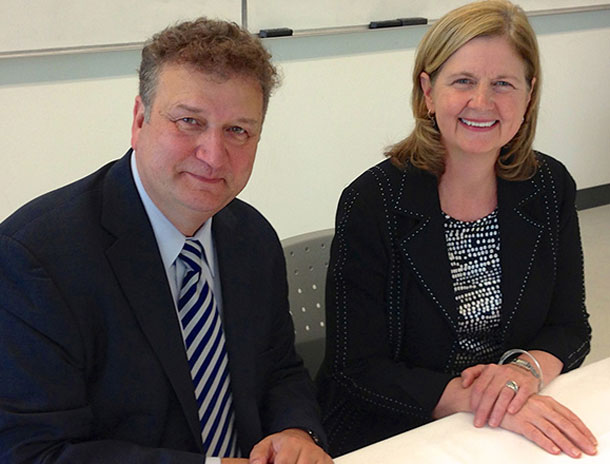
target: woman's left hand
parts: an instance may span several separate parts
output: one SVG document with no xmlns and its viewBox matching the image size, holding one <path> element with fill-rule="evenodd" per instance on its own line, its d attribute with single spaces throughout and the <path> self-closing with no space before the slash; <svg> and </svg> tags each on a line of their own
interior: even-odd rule
<svg viewBox="0 0 610 464">
<path fill-rule="evenodd" d="M 580 458 L 583 452 L 589 455 L 596 455 L 598 442 L 593 434 L 576 414 L 549 396 L 534 395 L 528 399 L 525 405 L 517 414 L 507 414 L 501 424 L 502 428 L 521 434 L 551 454 L 558 454 L 562 451 L 573 458 Z"/>
<path fill-rule="evenodd" d="M 538 392 L 539 381 L 533 374 L 517 366 L 489 364 L 485 365 L 478 365 L 465 369 L 461 375 L 463 389 L 472 386 L 470 401 L 471 410 L 474 414 L 474 426 L 481 427 L 488 423 L 492 428 L 500 425 L 507 411 L 511 414 L 517 413 L 523 406 L 531 395 Z M 518 386 L 517 391 L 509 387 L 507 383 Z"/>
</svg>

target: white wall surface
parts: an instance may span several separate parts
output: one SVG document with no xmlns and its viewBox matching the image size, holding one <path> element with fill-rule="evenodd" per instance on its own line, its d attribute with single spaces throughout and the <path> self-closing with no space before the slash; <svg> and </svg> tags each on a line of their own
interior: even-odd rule
<svg viewBox="0 0 610 464">
<path fill-rule="evenodd" d="M 411 69 L 416 46 L 426 29 L 422 27 L 327 36 L 273 39 L 266 42 L 283 72 L 284 84 L 272 98 L 253 175 L 241 197 L 258 207 L 275 226 L 281 238 L 333 226 L 335 208 L 341 190 L 362 171 L 383 159 L 383 148 L 405 136 L 413 125 L 409 103 Z M 85 175 L 105 163 L 122 155 L 129 147 L 132 104 L 137 91 L 138 51 L 0 59 L 0 220 L 33 197 Z M 542 108 L 535 148 L 557 157 L 567 165 L 581 188 L 610 183 L 610 109 L 610 10 L 594 12 L 533 17 L 531 21 L 538 35 L 543 61 L 543 85 Z"/>
<path fill-rule="evenodd" d="M 150 36 L 173 22 L 188 19 L 206 14 L 211 17 L 219 17 L 237 22 L 241 22 L 241 0 L 114 0 L 94 1 L 72 0 L 2 0 L 0 7 L 0 53 L 29 50 L 142 42 Z"/>
<path fill-rule="evenodd" d="M 434 21 L 447 12 L 473 0 L 330 0 L 309 0 L 305 1 L 291 0 L 247 0 L 248 26 L 251 31 L 256 32 L 265 28 L 287 27 L 297 30 L 338 27 L 367 24 L 371 21 L 413 17 L 423 17 Z M 528 13 L 544 10 L 589 7 L 607 4 L 607 0 L 517 0 L 516 2 Z"/>
</svg>

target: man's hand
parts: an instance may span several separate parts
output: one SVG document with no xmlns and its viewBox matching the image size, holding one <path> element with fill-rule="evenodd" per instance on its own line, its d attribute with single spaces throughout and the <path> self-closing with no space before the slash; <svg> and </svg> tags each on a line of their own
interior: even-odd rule
<svg viewBox="0 0 610 464">
<path fill-rule="evenodd" d="M 313 440 L 306 432 L 300 429 L 287 429 L 283 431 L 269 436 L 260 441 L 251 451 L 249 459 L 249 464 L 332 464 L 331 458 Z"/>
</svg>

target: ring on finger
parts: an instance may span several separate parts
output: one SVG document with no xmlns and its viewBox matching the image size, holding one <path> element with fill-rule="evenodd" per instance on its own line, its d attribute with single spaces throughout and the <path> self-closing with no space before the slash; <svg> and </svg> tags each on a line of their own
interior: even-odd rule
<svg viewBox="0 0 610 464">
<path fill-rule="evenodd" d="M 510 380 L 506 382 L 505 386 L 509 388 L 515 392 L 513 393 L 517 393 L 519 389 L 519 386 L 514 380 Z"/>
</svg>

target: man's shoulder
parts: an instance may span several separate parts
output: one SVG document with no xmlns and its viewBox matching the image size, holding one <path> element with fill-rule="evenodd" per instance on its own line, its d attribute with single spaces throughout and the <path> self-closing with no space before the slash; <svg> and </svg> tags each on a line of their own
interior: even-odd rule
<svg viewBox="0 0 610 464">
<path fill-rule="evenodd" d="M 70 220 L 76 220 L 80 215 L 83 221 L 89 220 L 87 214 L 94 214 L 95 205 L 101 201 L 101 192 L 107 173 L 117 161 L 113 161 L 85 177 L 34 198 L 19 208 L 0 224 L 0 234 L 11 236 L 25 236 L 36 232 L 41 233 L 49 233 L 51 228 L 58 227 L 65 228 Z"/>
<path fill-rule="evenodd" d="M 280 242 L 275 230 L 266 218 L 255 208 L 242 200 L 234 199 L 213 217 L 212 230 L 217 252 L 229 262 L 239 262 L 243 263 L 250 262 L 256 262 L 260 264 L 260 268 L 264 269 L 266 265 L 262 264 L 274 260 L 279 256 L 283 256 Z"/>
<path fill-rule="evenodd" d="M 240 234 L 255 235 L 267 235 L 271 238 L 277 238 L 276 233 L 272 225 L 260 211 L 245 201 L 235 198 L 219 212 L 215 215 L 214 222 L 216 223 L 220 222 L 227 227 L 240 230 Z"/>
</svg>

